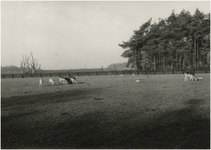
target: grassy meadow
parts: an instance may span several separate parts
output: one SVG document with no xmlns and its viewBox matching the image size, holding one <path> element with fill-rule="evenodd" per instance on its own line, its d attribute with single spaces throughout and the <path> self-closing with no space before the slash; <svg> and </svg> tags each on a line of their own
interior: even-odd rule
<svg viewBox="0 0 211 150">
<path fill-rule="evenodd" d="M 27 78 L 1 79 L 1 148 L 4 149 L 36 149 L 40 148 L 44 149 L 85 148 L 101 148 L 112 149 L 116 148 L 120 149 L 124 148 L 153 149 L 153 148 L 160 149 L 210 149 L 210 74 L 195 74 L 202 77 L 203 81 L 193 82 L 184 82 L 184 75 L 181 74 L 171 75 L 145 75 L 105 76 L 82 76 L 76 77 L 80 84 L 74 85 L 58 85 L 58 78 L 54 77 L 57 85 L 51 86 L 48 82 L 48 78 L 44 78 L 45 82 L 45 87 L 38 87 L 39 78 Z M 140 79 L 139 83 L 134 82 L 138 79 Z"/>
</svg>

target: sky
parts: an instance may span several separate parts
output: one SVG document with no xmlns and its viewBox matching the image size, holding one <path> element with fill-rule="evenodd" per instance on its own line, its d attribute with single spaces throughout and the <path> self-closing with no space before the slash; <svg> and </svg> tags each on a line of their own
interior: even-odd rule
<svg viewBox="0 0 211 150">
<path fill-rule="evenodd" d="M 187 10 L 193 15 L 196 9 L 197 8 L 205 14 L 210 12 L 210 1 L 124 1 L 52 1 L 1 1 L 1 66 L 7 66 L 14 65 L 20 67 L 20 63 L 22 59 L 23 55 L 28 55 L 32 52 L 35 58 L 37 58 L 43 69 L 73 69 L 106 67 L 113 63 L 118 63 L 127 62 L 126 58 L 121 57 L 121 54 L 125 51 L 117 44 L 121 44 L 124 41 L 128 41 L 133 34 L 133 30 L 138 30 L 140 26 L 151 18 L 153 22 L 157 22 L 159 18 L 166 19 L 171 13 L 173 9 L 176 14 L 179 14 L 183 9 Z"/>
</svg>

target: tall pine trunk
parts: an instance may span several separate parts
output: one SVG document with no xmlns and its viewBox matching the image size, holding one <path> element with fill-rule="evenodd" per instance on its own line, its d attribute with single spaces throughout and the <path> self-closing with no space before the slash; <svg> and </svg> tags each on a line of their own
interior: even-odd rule
<svg viewBox="0 0 211 150">
<path fill-rule="evenodd" d="M 154 55 L 154 70 L 156 70 L 156 63 L 155 52 Z"/>
<path fill-rule="evenodd" d="M 196 69 L 198 66 L 198 38 L 196 38 L 196 44 L 195 42 L 196 46 L 196 59 L 195 57 L 196 61 Z"/>
<path fill-rule="evenodd" d="M 196 46 L 195 42 L 196 44 L 196 40 L 197 39 L 193 38 L 193 45 L 192 58 L 192 65 L 195 69 L 196 61 L 195 62 L 196 58 L 195 60 L 196 56 L 195 58 L 196 53 L 195 55 L 196 51 Z"/>
<path fill-rule="evenodd" d="M 135 62 L 137 70 L 142 70 L 142 66 L 140 64 L 140 57 L 139 57 L 141 52 L 139 51 L 135 51 Z"/>
<path fill-rule="evenodd" d="M 184 58 L 183 56 L 183 63 L 182 67 L 184 70 L 185 66 L 186 56 L 187 55 L 183 54 Z"/>
<path fill-rule="evenodd" d="M 163 70 L 165 70 L 165 56 L 163 54 Z"/>
<path fill-rule="evenodd" d="M 159 59 L 158 57 L 159 61 L 158 66 L 160 70 L 161 67 L 161 59 L 160 50 L 159 53 Z"/>
<path fill-rule="evenodd" d="M 179 63 L 178 61 L 179 67 L 176 69 L 182 69 L 182 56 L 183 55 L 179 54 Z"/>
</svg>

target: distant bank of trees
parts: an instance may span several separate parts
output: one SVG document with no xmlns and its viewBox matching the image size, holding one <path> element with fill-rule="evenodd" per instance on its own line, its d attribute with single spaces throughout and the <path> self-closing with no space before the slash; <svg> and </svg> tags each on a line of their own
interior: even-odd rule
<svg viewBox="0 0 211 150">
<path fill-rule="evenodd" d="M 196 9 L 195 14 L 191 15 L 189 11 L 181 10 L 180 14 L 176 14 L 173 10 L 171 14 L 167 19 L 159 19 L 158 23 L 151 23 L 152 19 L 150 19 L 141 26 L 139 30 L 135 30 L 132 36 L 129 40 L 118 45 L 124 49 L 125 49 L 121 56 L 128 59 L 127 66 L 131 65 L 139 70 L 160 69 L 176 69 L 199 68 L 210 67 L 210 14 L 205 14 Z"/>
<path fill-rule="evenodd" d="M 38 74 L 39 73 L 56 73 L 61 72 L 59 73 L 70 72 L 97 72 L 104 71 L 121 70 L 125 70 L 129 68 L 126 67 L 127 63 L 126 62 L 124 63 L 115 63 L 111 64 L 106 68 L 94 68 L 78 69 L 68 69 L 52 70 L 39 70 Z M 23 68 L 22 67 L 12 66 L 1 66 L 1 73 L 4 74 L 13 74 L 20 73 L 24 74 L 23 72 Z M 33 74 L 32 72 L 27 73 L 29 74 Z M 27 74 L 26 72 L 25 75 L 26 74 Z"/>
<path fill-rule="evenodd" d="M 22 72 L 21 68 L 20 68 L 16 66 L 1 66 L 1 73 L 5 74 L 4 73 L 6 74 L 15 73 L 22 73 Z"/>
<path fill-rule="evenodd" d="M 41 66 L 42 65 L 38 63 L 38 59 L 34 58 L 32 51 L 29 55 L 23 55 L 23 58 L 21 62 L 20 61 L 21 66 L 19 67 L 11 65 L 12 66 L 1 66 L 1 73 L 9 74 L 11 73 L 15 73 L 30 74 L 41 73 L 42 71 Z"/>
<path fill-rule="evenodd" d="M 109 65 L 106 69 L 107 70 L 122 70 L 130 68 L 131 67 L 126 65 L 128 64 L 125 62 L 123 63 L 114 63 Z"/>
</svg>

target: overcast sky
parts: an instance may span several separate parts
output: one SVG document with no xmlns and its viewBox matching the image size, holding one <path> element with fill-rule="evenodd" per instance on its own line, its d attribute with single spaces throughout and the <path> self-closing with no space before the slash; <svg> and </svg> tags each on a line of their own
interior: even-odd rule
<svg viewBox="0 0 211 150">
<path fill-rule="evenodd" d="M 206 14 L 210 12 L 210 1 L 202 1 L 198 2 L 194 1 L 179 1 L 175 2 L 171 1 L 165 1 L 161 2 L 157 1 L 147 1 L 149 2 L 137 1 L 132 2 L 126 1 L 118 1 L 114 2 L 108 1 L 103 2 L 99 1 L 92 2 L 86 1 L 84 2 L 80 1 L 76 2 L 66 1 L 61 2 L 57 1 L 49 2 L 36 1 L 34 2 L 26 1 L 20 2 L 22 1 L 3 1 L 1 4 L 1 65 L 4 66 L 15 65 L 19 67 L 23 55 L 28 55 L 31 51 L 42 65 L 42 69 L 66 69 L 107 67 L 110 63 L 120 63 L 128 61 L 120 56 L 124 50 L 117 45 L 124 41 L 128 41 L 133 34 L 133 30 L 136 30 L 151 17 L 153 21 L 157 22 L 159 17 L 164 19 L 168 17 L 174 9 L 176 14 L 178 14 L 184 9 L 189 11 L 192 15 L 197 8 L 201 11 Z"/>
</svg>

